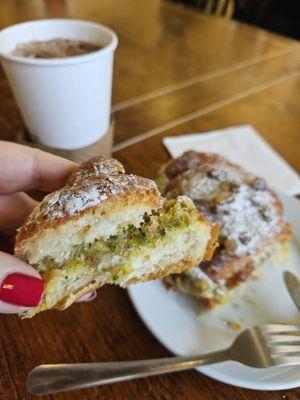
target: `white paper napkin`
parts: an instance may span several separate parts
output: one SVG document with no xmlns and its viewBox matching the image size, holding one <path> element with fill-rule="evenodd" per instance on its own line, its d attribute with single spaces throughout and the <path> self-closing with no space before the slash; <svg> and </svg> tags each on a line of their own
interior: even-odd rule
<svg viewBox="0 0 300 400">
<path fill-rule="evenodd" d="M 256 131 L 251 125 L 244 125 L 242 126 L 232 127 L 209 132 L 209 133 L 194 134 L 172 137 L 164 137 L 163 143 L 173 157 L 177 157 L 187 150 L 191 150 L 209 152 L 213 152 L 223 156 L 229 160 L 240 165 L 249 171 L 264 178 L 271 187 L 289 195 L 293 195 L 300 194 L 300 178 L 298 174 Z"/>
</svg>

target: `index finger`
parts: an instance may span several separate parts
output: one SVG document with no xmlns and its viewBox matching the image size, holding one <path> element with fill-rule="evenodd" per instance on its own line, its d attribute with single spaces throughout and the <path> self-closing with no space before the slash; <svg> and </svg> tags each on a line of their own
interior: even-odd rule
<svg viewBox="0 0 300 400">
<path fill-rule="evenodd" d="M 18 191 L 37 189 L 44 191 L 52 191 L 63 186 L 70 173 L 76 168 L 76 164 L 68 160 L 37 149 L 28 147 L 18 144 L 2 141 L 0 141 L 0 193 L 4 194 L 11 193 Z"/>
</svg>

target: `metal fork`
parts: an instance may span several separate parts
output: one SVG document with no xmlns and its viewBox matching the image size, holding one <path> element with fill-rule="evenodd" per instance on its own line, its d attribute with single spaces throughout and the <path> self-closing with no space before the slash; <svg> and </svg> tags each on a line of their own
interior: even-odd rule
<svg viewBox="0 0 300 400">
<path fill-rule="evenodd" d="M 28 376 L 27 386 L 30 393 L 37 395 L 42 395 L 90 387 L 138 378 L 190 369 L 201 366 L 230 360 L 239 362 L 245 365 L 257 368 L 265 368 L 278 365 L 285 366 L 300 364 L 300 326 L 277 324 L 270 324 L 248 328 L 240 333 L 229 348 L 201 355 L 174 357 L 148 360 L 94 363 L 41 365 L 33 369 Z"/>
</svg>

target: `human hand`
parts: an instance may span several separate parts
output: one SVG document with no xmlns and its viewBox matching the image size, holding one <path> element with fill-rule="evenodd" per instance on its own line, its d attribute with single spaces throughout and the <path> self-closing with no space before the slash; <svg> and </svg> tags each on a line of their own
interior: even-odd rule
<svg viewBox="0 0 300 400">
<path fill-rule="evenodd" d="M 33 148 L 7 142 L 0 141 L 0 231 L 7 232 L 15 231 L 24 221 L 28 215 L 38 203 L 23 191 L 36 189 L 47 192 L 55 190 L 63 186 L 67 178 L 77 165 L 73 162 Z M 37 270 L 15 257 L 0 251 L 0 313 L 17 313 L 22 312 L 31 307 L 38 305 L 44 292 L 44 283 Z M 91 300 L 96 296 L 94 291 L 82 298 L 81 301 Z"/>
</svg>

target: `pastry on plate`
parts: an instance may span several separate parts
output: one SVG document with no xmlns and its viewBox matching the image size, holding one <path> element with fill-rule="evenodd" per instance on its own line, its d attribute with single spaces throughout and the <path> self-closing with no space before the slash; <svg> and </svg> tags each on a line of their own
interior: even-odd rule
<svg viewBox="0 0 300 400">
<path fill-rule="evenodd" d="M 215 154 L 190 151 L 164 165 L 159 174 L 158 181 L 159 187 L 162 193 L 168 200 L 184 194 L 192 199 L 197 208 L 206 215 L 211 222 L 220 224 L 219 246 L 211 259 L 200 263 L 198 267 L 187 270 L 180 274 L 172 274 L 164 280 L 168 287 L 199 298 L 206 307 L 211 308 L 229 299 L 230 290 L 246 280 L 257 271 L 263 260 L 270 258 L 279 262 L 285 259 L 288 253 L 288 247 L 291 237 L 291 228 L 289 224 L 283 217 L 282 205 L 278 197 L 272 190 L 268 188 L 264 180 L 246 171 L 240 167 Z"/>
<path fill-rule="evenodd" d="M 163 277 L 170 273 L 181 272 L 197 264 L 204 259 L 211 256 L 214 248 L 218 229 L 198 211 L 191 200 L 184 195 L 166 202 L 162 197 L 153 181 L 136 175 L 126 174 L 123 166 L 119 161 L 101 155 L 86 162 L 73 173 L 63 188 L 46 196 L 28 218 L 17 234 L 15 249 L 15 254 L 37 269 L 44 279 L 46 286 L 41 304 L 24 313 L 22 317 L 31 317 L 41 311 L 54 308 L 65 309 L 83 295 L 105 284 L 115 284 L 125 287 L 132 283 Z"/>
</svg>

